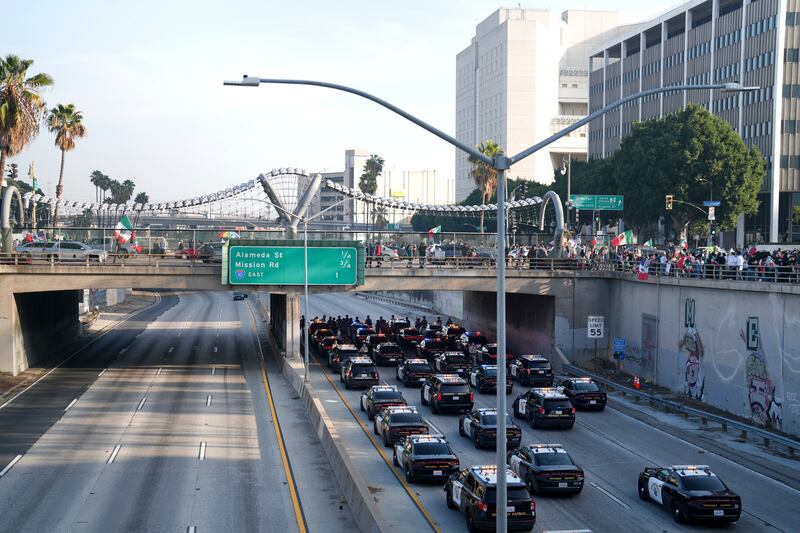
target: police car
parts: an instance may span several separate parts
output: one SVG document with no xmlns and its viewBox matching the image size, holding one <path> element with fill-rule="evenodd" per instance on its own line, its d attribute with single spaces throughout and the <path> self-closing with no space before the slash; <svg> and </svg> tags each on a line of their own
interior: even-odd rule
<svg viewBox="0 0 800 533">
<path fill-rule="evenodd" d="M 723 522 L 736 522 L 741 516 L 741 498 L 727 487 L 706 465 L 674 465 L 666 468 L 662 467 L 645 468 L 639 476 L 638 489 L 640 498 L 645 501 L 655 501 L 669 511 L 676 522 L 681 523 L 685 521 L 696 520 Z"/>
<path fill-rule="evenodd" d="M 488 343 L 488 338 L 479 331 L 466 331 L 458 340 L 458 345 L 466 355 L 471 356 L 475 359 L 475 354 L 486 344 Z"/>
<path fill-rule="evenodd" d="M 497 408 L 480 408 L 461 416 L 459 420 L 459 434 L 472 440 L 476 449 L 479 449 L 485 446 L 494 447 L 497 442 Z M 520 445 L 522 435 L 522 431 L 506 413 L 506 440 L 508 449 L 512 449 Z"/>
<path fill-rule="evenodd" d="M 600 390 L 599 386 L 590 378 L 581 378 L 573 377 L 565 380 L 560 383 L 560 387 L 562 391 L 576 408 L 583 408 L 601 411 L 604 410 L 607 402 L 607 394 Z"/>
<path fill-rule="evenodd" d="M 402 382 L 405 386 L 420 385 L 426 381 L 428 377 L 433 376 L 434 370 L 426 359 L 406 359 L 403 363 L 397 366 L 396 373 L 397 379 Z"/>
<path fill-rule="evenodd" d="M 544 357 L 540 355 L 520 355 L 510 367 L 511 376 L 517 379 L 521 385 L 527 385 L 549 387 L 553 385 L 554 376 L 552 368 L 548 360 Z"/>
<path fill-rule="evenodd" d="M 575 464 L 570 456 L 560 444 L 530 444 L 508 453 L 508 463 L 510 468 L 524 481 L 531 492 L 538 493 L 546 492 L 576 494 L 580 493 L 584 484 L 584 471 Z"/>
<path fill-rule="evenodd" d="M 385 446 L 389 447 L 410 435 L 426 434 L 430 433 L 430 429 L 414 406 L 390 406 L 383 409 L 375 415 L 373 429 L 376 434 L 382 437 Z"/>
<path fill-rule="evenodd" d="M 408 404 L 396 386 L 386 385 L 378 385 L 370 388 L 369 390 L 362 393 L 360 399 L 360 409 L 367 412 L 369 420 L 373 420 L 376 412 L 380 411 L 382 408 L 390 406 L 404 406 Z"/>
<path fill-rule="evenodd" d="M 469 381 L 470 385 L 478 390 L 481 394 L 487 391 L 496 391 L 497 387 L 498 369 L 497 365 L 481 365 L 471 370 L 469 377 Z M 513 390 L 513 385 L 510 376 L 506 373 L 506 394 L 510 394 Z"/>
<path fill-rule="evenodd" d="M 423 384 L 421 392 L 421 401 L 422 405 L 430 405 L 433 413 L 436 414 L 443 410 L 454 410 L 466 412 L 470 411 L 473 406 L 474 396 L 465 380 L 454 374 L 436 374 L 432 376 Z"/>
<path fill-rule="evenodd" d="M 575 409 L 567 397 L 557 388 L 534 388 L 517 397 L 512 404 L 513 411 L 515 418 L 526 418 L 534 428 L 548 426 L 572 428 L 575 422 Z"/>
<path fill-rule="evenodd" d="M 461 351 L 446 351 L 435 356 L 434 361 L 434 369 L 438 372 L 442 373 L 457 374 L 462 377 L 466 378 L 472 366 L 469 359 Z"/>
<path fill-rule="evenodd" d="M 460 463 L 458 458 L 442 435 L 412 435 L 407 437 L 401 442 L 394 445 L 393 458 L 393 464 L 403 470 L 406 480 L 410 483 L 422 480 L 432 480 L 445 479 L 459 470 Z"/>
<path fill-rule="evenodd" d="M 447 507 L 465 513 L 467 529 L 472 532 L 481 529 L 494 530 L 497 510 L 496 500 L 497 468 L 494 464 L 484 466 L 473 466 L 462 470 L 451 476 L 444 486 Z M 509 531 L 529 531 L 533 529 L 536 519 L 536 505 L 522 480 L 511 469 L 506 469 L 507 497 L 505 504 L 505 511 L 507 515 L 507 527 Z"/>
</svg>

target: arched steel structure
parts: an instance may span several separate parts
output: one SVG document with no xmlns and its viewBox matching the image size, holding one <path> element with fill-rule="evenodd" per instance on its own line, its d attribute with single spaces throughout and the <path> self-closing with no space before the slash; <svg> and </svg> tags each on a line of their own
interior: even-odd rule
<svg viewBox="0 0 800 533">
<path fill-rule="evenodd" d="M 560 257 L 562 252 L 563 244 L 564 217 L 562 204 L 559 195 L 553 191 L 548 191 L 544 196 L 543 202 L 540 213 L 540 230 L 544 231 L 545 216 L 547 204 L 551 201 L 555 210 L 554 248 L 556 251 L 556 257 Z"/>
<path fill-rule="evenodd" d="M 8 185 L 3 193 L 2 201 L 0 207 L 0 236 L 2 241 L 3 251 L 7 253 L 11 251 L 12 245 L 12 230 L 10 222 L 11 203 L 15 197 L 18 204 L 20 223 L 24 224 L 24 209 L 22 197 L 18 189 L 12 185 Z"/>
</svg>

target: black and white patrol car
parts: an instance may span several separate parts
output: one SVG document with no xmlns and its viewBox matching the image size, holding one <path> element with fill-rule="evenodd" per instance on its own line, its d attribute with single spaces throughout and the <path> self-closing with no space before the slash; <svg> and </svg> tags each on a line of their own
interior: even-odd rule
<svg viewBox="0 0 800 533">
<path fill-rule="evenodd" d="M 417 356 L 428 360 L 433 361 L 436 356 L 446 351 L 446 346 L 444 342 L 441 338 L 429 339 L 426 338 L 417 345 L 416 348 Z"/>
<path fill-rule="evenodd" d="M 472 365 L 469 358 L 460 351 L 446 351 L 435 356 L 434 361 L 434 368 L 437 373 L 457 374 L 463 378 L 467 378 Z"/>
<path fill-rule="evenodd" d="M 426 381 L 430 376 L 434 375 L 434 370 L 426 359 L 406 359 L 403 363 L 397 366 L 396 373 L 396 378 L 406 386 L 412 386 L 420 385 Z"/>
<path fill-rule="evenodd" d="M 402 394 L 395 385 L 379 385 L 371 387 L 368 391 L 362 392 L 360 399 L 360 407 L 362 411 L 366 411 L 368 416 L 369 420 L 373 420 L 376 413 L 385 407 L 392 406 L 405 406 L 407 403 Z"/>
<path fill-rule="evenodd" d="M 515 418 L 524 418 L 528 420 L 532 427 L 559 427 L 572 428 L 575 422 L 575 409 L 567 397 L 557 388 L 534 388 L 517 397 L 512 404 L 513 411 Z"/>
<path fill-rule="evenodd" d="M 578 408 L 602 411 L 606 408 L 607 396 L 606 392 L 602 391 L 596 383 L 590 378 L 581 378 L 573 377 L 562 381 L 559 385 L 562 391 L 570 400 L 574 407 Z"/>
<path fill-rule="evenodd" d="M 497 365 L 481 365 L 472 369 L 469 375 L 469 381 L 470 385 L 478 390 L 481 394 L 489 391 L 496 392 L 497 388 L 498 370 Z M 506 394 L 510 394 L 513 390 L 513 384 L 510 375 L 506 372 Z"/>
<path fill-rule="evenodd" d="M 400 441 L 410 435 L 430 434 L 430 428 L 414 406 L 394 406 L 384 408 L 375 415 L 373 428 L 374 432 L 382 438 L 384 445 L 388 447 Z"/>
<path fill-rule="evenodd" d="M 484 447 L 495 447 L 497 442 L 497 408 L 480 408 L 461 416 L 459 420 L 459 434 L 471 439 L 477 449 Z M 508 450 L 520 446 L 522 435 L 522 430 L 513 421 L 510 416 L 506 414 L 506 441 Z"/>
<path fill-rule="evenodd" d="M 659 467 L 647 468 L 639 475 L 638 490 L 640 498 L 645 501 L 655 501 L 669 511 L 676 522 L 693 521 L 735 522 L 741 517 L 741 498 L 735 493 L 705 465 L 675 465 L 670 467 Z"/>
<path fill-rule="evenodd" d="M 479 331 L 466 331 L 458 340 L 458 346 L 464 353 L 474 359 L 476 354 L 484 345 L 488 343 L 488 338 Z"/>
<path fill-rule="evenodd" d="M 412 435 L 407 437 L 402 441 L 394 445 L 393 456 L 393 463 L 405 473 L 406 480 L 410 483 L 423 480 L 436 480 L 445 479 L 454 473 L 458 471 L 460 465 L 459 460 L 444 437 L 440 435 Z"/>
<path fill-rule="evenodd" d="M 441 411 L 446 410 L 468 412 L 473 408 L 474 396 L 467 382 L 456 374 L 436 374 L 432 376 L 423 384 L 421 392 L 421 401 L 422 405 L 430 405 L 433 413 L 437 414 Z"/>
<path fill-rule="evenodd" d="M 508 465 L 526 484 L 532 493 L 542 493 L 546 492 L 574 494 L 580 493 L 584 484 L 584 471 L 574 463 L 571 457 L 560 444 L 530 444 L 508 453 Z"/>
<path fill-rule="evenodd" d="M 520 355 L 510 367 L 511 376 L 517 379 L 521 385 L 525 386 L 548 387 L 552 387 L 554 378 L 553 370 L 548 360 L 544 357 L 540 355 Z"/>
<path fill-rule="evenodd" d="M 444 487 L 448 507 L 459 511 L 465 514 L 467 529 L 473 531 L 484 529 L 494 530 L 497 510 L 496 492 L 497 478 L 497 467 L 493 465 L 473 466 L 451 475 Z M 508 468 L 505 473 L 507 486 L 507 500 L 504 505 L 507 518 L 508 531 L 529 531 L 533 529 L 536 519 L 536 503 L 531 497 L 523 481 Z"/>
<path fill-rule="evenodd" d="M 378 385 L 380 380 L 378 369 L 372 360 L 367 357 L 353 357 L 345 361 L 342 365 L 340 373 L 340 380 L 344 384 L 346 389 L 353 387 L 368 387 Z"/>
<path fill-rule="evenodd" d="M 401 362 L 403 358 L 403 351 L 397 343 L 393 342 L 384 342 L 371 349 L 371 358 L 379 365 L 395 365 Z"/>
</svg>

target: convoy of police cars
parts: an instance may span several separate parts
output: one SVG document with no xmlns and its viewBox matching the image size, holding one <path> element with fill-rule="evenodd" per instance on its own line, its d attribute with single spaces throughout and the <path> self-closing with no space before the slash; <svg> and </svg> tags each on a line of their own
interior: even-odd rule
<svg viewBox="0 0 800 533">
<path fill-rule="evenodd" d="M 471 440 L 476 448 L 496 447 L 497 409 L 475 408 L 473 388 L 482 393 L 497 389 L 496 344 L 489 344 L 483 334 L 451 325 L 431 324 L 419 331 L 403 321 L 384 334 L 362 324 L 354 324 L 345 333 L 355 344 L 348 344 L 322 324 L 310 323 L 316 333 L 311 342 L 346 386 L 367 388 L 360 396 L 360 407 L 373 422 L 373 430 L 386 447 L 392 447 L 392 461 L 405 476 L 406 482 L 444 481 L 446 506 L 464 513 L 468 530 L 493 529 L 496 515 L 495 490 L 498 472 L 494 464 L 463 467 L 444 435 L 423 418 L 417 407 L 410 405 L 396 385 L 380 384 L 379 365 L 396 364 L 395 378 L 406 386 L 420 386 L 420 405 L 429 406 L 432 413 L 459 413 L 458 433 Z M 512 419 L 521 419 L 533 428 L 550 427 L 573 428 L 578 408 L 602 411 L 606 405 L 606 395 L 590 378 L 566 378 L 554 387 L 554 373 L 548 360 L 540 355 L 509 355 L 506 394 L 513 392 L 512 379 L 529 388 L 511 401 L 512 418 L 507 415 L 506 443 L 508 448 L 507 499 L 508 530 L 532 530 L 536 520 L 536 503 L 531 494 L 580 494 L 586 475 L 560 444 L 523 443 L 521 428 Z M 680 465 L 668 467 L 648 467 L 639 475 L 638 490 L 642 500 L 660 503 L 678 523 L 690 520 L 735 522 L 741 515 L 741 500 L 705 465 Z"/>
</svg>

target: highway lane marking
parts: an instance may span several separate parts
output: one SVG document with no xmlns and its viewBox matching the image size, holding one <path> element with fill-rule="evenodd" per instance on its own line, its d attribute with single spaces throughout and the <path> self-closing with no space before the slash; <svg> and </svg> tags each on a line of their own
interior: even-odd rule
<svg viewBox="0 0 800 533">
<path fill-rule="evenodd" d="M 212 366 L 211 373 L 211 375 L 215 375 L 216 367 L 214 366 Z"/>
<path fill-rule="evenodd" d="M 196 533 L 196 526 L 188 526 L 187 529 L 187 533 Z"/>
<path fill-rule="evenodd" d="M 99 340 L 114 330 L 116 326 L 128 320 L 134 316 L 147 310 L 161 302 L 161 297 L 159 293 L 155 293 L 156 299 L 148 306 L 132 312 L 113 323 L 106 326 L 101 330 L 103 333 L 99 335 L 78 349 L 63 360 L 31 384 L 22 390 L 0 406 L 0 410 L 6 407 L 23 394 L 47 377 L 54 371 L 62 366 L 79 353 Z M 103 370 L 97 377 L 101 376 L 106 370 Z"/>
<path fill-rule="evenodd" d="M 206 449 L 207 443 L 203 440 L 200 444 L 198 459 L 201 461 L 204 461 L 206 457 Z"/>
<path fill-rule="evenodd" d="M 119 353 L 119 355 L 122 355 L 127 351 L 128 347 L 124 347 L 126 348 L 121 349 Z"/>
<path fill-rule="evenodd" d="M 168 354 L 171 354 L 174 350 L 174 346 L 171 346 L 168 351 Z"/>
<path fill-rule="evenodd" d="M 68 411 L 71 407 L 73 407 L 78 400 L 77 398 L 76 398 L 72 400 L 64 410 L 64 412 Z"/>
<path fill-rule="evenodd" d="M 219 347 L 215 346 L 213 348 L 214 353 L 217 353 L 218 352 L 218 348 Z"/>
<path fill-rule="evenodd" d="M 121 444 L 117 444 L 114 448 L 108 460 L 107 459 L 107 464 L 112 464 L 116 458 L 121 448 Z"/>
<path fill-rule="evenodd" d="M 105 369 L 101 371 L 98 375 L 98 377 L 100 377 L 109 369 Z"/>
<path fill-rule="evenodd" d="M 206 406 L 209 407 L 210 407 L 212 403 L 212 395 L 210 394 L 207 395 Z"/>
<path fill-rule="evenodd" d="M 630 506 L 600 486 L 596 483 L 590 481 L 590 484 L 613 501 L 619 505 L 626 509 L 630 509 Z"/>
<path fill-rule="evenodd" d="M 435 520 L 409 485 L 400 475 L 398 470 L 394 468 L 383 447 L 379 444 L 363 422 L 352 408 L 349 402 L 334 383 L 325 367 L 320 363 L 319 365 L 325 377 L 342 402 L 363 431 L 379 454 L 382 459 L 392 473 L 400 483 L 430 526 L 437 533 L 441 531 Z"/>
<path fill-rule="evenodd" d="M 1 478 L 9 472 L 13 467 L 23 456 L 20 454 L 14 457 L 6 466 L 1 472 L 0 470 L 0 478 Z"/>
<path fill-rule="evenodd" d="M 267 376 L 263 351 L 261 347 L 256 320 L 249 301 L 247 303 L 248 311 L 250 315 L 257 348 L 259 353 L 259 365 L 271 415 L 274 422 L 273 427 L 275 432 L 280 454 L 287 480 L 296 520 L 299 533 L 307 533 L 306 521 L 301 503 L 299 498 L 297 486 L 294 477 L 292 468 L 286 451 L 279 419 L 275 408 L 269 381 Z M 216 367 L 212 367 L 212 373 L 215 368 Z"/>
<path fill-rule="evenodd" d="M 142 409 L 146 401 L 146 397 L 143 397 L 140 401 L 137 407 L 137 411 Z"/>
<path fill-rule="evenodd" d="M 161 368 L 160 367 L 156 373 L 156 375 L 160 375 L 161 374 L 163 369 Z"/>
</svg>

